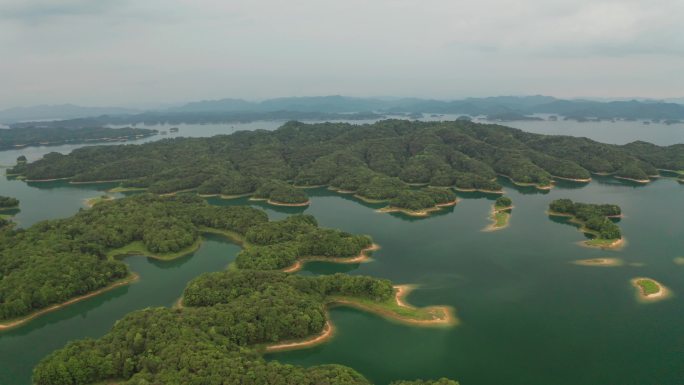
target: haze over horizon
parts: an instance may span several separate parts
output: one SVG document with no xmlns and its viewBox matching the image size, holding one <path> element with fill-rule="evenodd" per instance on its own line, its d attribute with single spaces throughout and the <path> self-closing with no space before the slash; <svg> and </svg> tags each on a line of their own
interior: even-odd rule
<svg viewBox="0 0 684 385">
<path fill-rule="evenodd" d="M 681 98 L 684 87 L 684 28 L 677 18 L 684 13 L 684 1 L 662 0 L 655 7 L 652 2 L 634 0 L 618 1 L 528 1 L 494 0 L 458 2 L 435 0 L 429 2 L 412 0 L 363 2 L 356 0 L 337 2 L 304 0 L 284 3 L 273 1 L 249 2 L 241 0 L 228 3 L 214 0 L 190 2 L 176 0 L 136 2 L 129 0 L 97 2 L 83 0 L 47 1 L 4 0 L 0 6 L 0 49 L 4 53 L 0 66 L 4 86 L 0 89 L 0 109 L 18 106 L 70 103 L 91 106 L 148 106 L 232 97 L 254 100 L 291 96 L 341 95 L 363 97 L 383 95 L 443 99 L 505 95 L 549 95 L 561 98 Z"/>
</svg>

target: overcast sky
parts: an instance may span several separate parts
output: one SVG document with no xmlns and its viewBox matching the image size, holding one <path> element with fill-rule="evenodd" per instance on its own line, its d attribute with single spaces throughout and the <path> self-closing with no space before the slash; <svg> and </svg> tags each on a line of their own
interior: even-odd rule
<svg viewBox="0 0 684 385">
<path fill-rule="evenodd" d="M 137 105 L 232 97 L 259 99 L 272 97 L 339 94 L 355 96 L 412 96 L 448 99 L 472 96 L 547 94 L 562 97 L 645 97 L 660 98 L 684 96 L 684 0 L 366 0 L 0 0 L 0 108 L 47 103 L 74 103 L 86 105 Z"/>
</svg>

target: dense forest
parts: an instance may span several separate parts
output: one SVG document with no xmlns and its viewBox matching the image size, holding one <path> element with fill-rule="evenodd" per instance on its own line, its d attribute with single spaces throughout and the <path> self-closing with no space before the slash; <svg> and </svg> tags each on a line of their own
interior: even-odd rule
<svg viewBox="0 0 684 385">
<path fill-rule="evenodd" d="M 127 127 L 123 128 L 91 127 L 74 128 L 57 125 L 53 127 L 38 127 L 30 126 L 18 128 L 4 129 L 0 129 L 0 150 L 15 149 L 13 148 L 41 145 L 56 145 L 68 143 L 79 143 L 101 141 L 118 141 L 142 138 L 151 136 L 156 134 L 157 130 Z"/>
<path fill-rule="evenodd" d="M 618 217 L 622 214 L 620 206 L 612 204 L 591 204 L 575 202 L 569 199 L 559 199 L 551 202 L 549 208 L 552 214 L 556 213 L 573 216 L 577 220 L 587 229 L 596 234 L 599 239 L 611 240 L 620 239 L 622 236 L 619 226 L 609 219 L 612 217 Z"/>
<path fill-rule="evenodd" d="M 34 369 L 33 382 L 39 385 L 87 385 L 113 379 L 122 384 L 153 384 L 334 385 L 370 385 L 369 381 L 352 369 L 338 365 L 324 365 L 305 368 L 263 360 L 263 345 L 311 336 L 322 332 L 326 324 L 326 305 L 340 297 L 382 302 L 394 297 L 394 289 L 390 281 L 370 277 L 339 274 L 316 277 L 293 275 L 276 270 L 293 262 L 298 255 L 343 257 L 356 255 L 371 244 L 370 238 L 318 227 L 316 220 L 308 215 L 295 215 L 280 221 L 269 221 L 263 211 L 244 206 L 212 207 L 194 194 L 163 197 L 147 194 L 103 202 L 68 219 L 42 222 L 26 230 L 4 233 L 0 258 L 3 275 L 0 303 L 41 305 L 58 300 L 53 294 L 73 288 L 84 292 L 92 287 L 77 287 L 83 281 L 95 287 L 127 274 L 126 265 L 106 258 L 107 251 L 136 239 L 142 241 L 151 250 L 178 250 L 192 243 L 204 226 L 241 235 L 244 248 L 237 259 L 235 269 L 201 275 L 187 284 L 180 308 L 149 308 L 131 313 L 117 322 L 108 334 L 97 340 L 88 339 L 73 342 L 48 356 Z M 442 379 L 435 381 L 413 381 L 395 383 L 417 385 L 458 385 L 453 380 Z M 12 306 L 2 309 L 17 310 Z"/>
<path fill-rule="evenodd" d="M 0 196 L 0 210 L 17 207 L 20 203 L 18 199 L 12 197 Z"/>
<path fill-rule="evenodd" d="M 184 293 L 183 307 L 178 309 L 156 308 L 137 311 L 118 321 L 110 332 L 100 339 L 76 341 L 47 357 L 34 369 L 34 382 L 39 385 L 84 385 L 110 379 L 121 379 L 120 384 L 161 384 L 324 385 L 370 385 L 369 381 L 352 369 L 337 365 L 325 365 L 306 368 L 264 360 L 260 353 L 264 344 L 302 338 L 323 331 L 326 321 L 325 306 L 332 296 L 340 295 L 378 301 L 392 297 L 393 289 L 389 281 L 368 277 L 339 274 L 316 277 L 306 277 L 271 271 L 236 270 L 202 275 L 189 283 Z M 457 385 L 453 381 L 442 379 L 437 381 L 396 382 L 403 385 Z"/>
<path fill-rule="evenodd" d="M 161 197 L 150 194 L 141 194 L 127 198 L 102 202 L 87 210 L 83 210 L 71 218 L 40 222 L 27 229 L 14 230 L 4 225 L 0 234 L 0 320 L 12 319 L 99 289 L 127 276 L 128 270 L 125 264 L 109 257 L 112 251 L 137 241 L 142 243 L 151 255 L 180 252 L 197 243 L 204 228 L 229 231 L 245 238 L 252 247 L 246 247 L 238 259 L 238 266 L 263 269 L 279 269 L 292 264 L 299 257 L 311 256 L 324 257 L 342 257 L 355 256 L 371 244 L 370 238 L 329 229 L 319 228 L 314 218 L 309 216 L 294 216 L 278 222 L 270 222 L 263 211 L 246 206 L 214 207 L 195 195 L 180 195 L 176 197 Z M 279 252 L 286 249 L 292 253 Z"/>
<path fill-rule="evenodd" d="M 496 209 L 507 208 L 511 207 L 513 203 L 511 198 L 501 196 L 503 197 L 498 197 L 495 202 L 495 207 Z"/>
<path fill-rule="evenodd" d="M 479 124 L 461 120 L 450 122 L 425 122 L 398 120 L 385 120 L 374 124 L 356 125 L 341 123 L 306 124 L 292 121 L 274 131 L 245 131 L 209 138 L 177 138 L 139 145 L 81 147 L 68 155 L 49 153 L 39 161 L 15 166 L 9 173 L 19 174 L 30 180 L 70 178 L 74 181 L 121 180 L 123 186 L 146 188 L 155 193 L 166 193 L 194 188 L 198 193 L 230 195 L 251 194 L 280 203 L 301 203 L 307 200 L 305 192 L 290 187 L 326 185 L 332 188 L 355 193 L 362 198 L 378 200 L 395 200 L 399 205 L 410 196 L 422 200 L 426 194 L 407 193 L 416 184 L 471 190 L 501 191 L 501 186 L 495 181 L 498 174 L 506 176 L 518 183 L 533 184 L 543 188 L 551 185 L 553 177 L 588 179 L 592 173 L 605 173 L 632 179 L 647 180 L 662 168 L 684 170 L 681 145 L 665 147 L 634 143 L 623 146 L 603 144 L 584 138 L 535 134 L 497 125 Z"/>
</svg>

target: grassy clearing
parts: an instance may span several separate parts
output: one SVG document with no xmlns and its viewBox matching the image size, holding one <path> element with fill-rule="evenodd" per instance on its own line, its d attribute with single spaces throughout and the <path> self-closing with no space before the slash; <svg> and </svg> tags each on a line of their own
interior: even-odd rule
<svg viewBox="0 0 684 385">
<path fill-rule="evenodd" d="M 659 293 L 662 290 L 659 284 L 653 280 L 646 278 L 636 280 L 636 285 L 638 285 L 643 294 L 643 295 L 647 296 Z"/>
<path fill-rule="evenodd" d="M 618 241 L 615 239 L 610 239 L 594 238 L 589 240 L 585 241 L 585 244 L 589 246 L 600 247 L 608 247 L 612 245 L 615 241 Z"/>
<path fill-rule="evenodd" d="M 510 217 L 510 213 L 508 211 L 504 210 L 497 210 L 493 215 L 495 223 L 494 222 L 494 227 L 505 227 L 508 223 Z"/>
<path fill-rule="evenodd" d="M 366 311 L 378 314 L 389 319 L 416 326 L 451 326 L 455 325 L 459 322 L 454 315 L 451 308 L 447 306 L 433 306 L 418 308 L 405 303 L 402 299 L 412 290 L 412 286 L 397 286 L 395 289 L 395 296 L 385 301 L 379 302 L 369 299 L 341 296 L 330 297 L 329 306 L 351 306 Z"/>
</svg>

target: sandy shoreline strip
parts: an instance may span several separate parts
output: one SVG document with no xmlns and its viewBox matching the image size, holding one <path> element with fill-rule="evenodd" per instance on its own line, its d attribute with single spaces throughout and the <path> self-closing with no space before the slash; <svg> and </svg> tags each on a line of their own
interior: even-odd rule
<svg viewBox="0 0 684 385">
<path fill-rule="evenodd" d="M 50 182 L 54 181 L 67 180 L 71 178 L 67 177 L 64 177 L 66 178 L 61 178 L 43 179 L 38 179 L 32 180 L 26 179 L 25 182 L 39 182 L 37 183 L 44 182 Z"/>
<path fill-rule="evenodd" d="M 383 213 L 388 213 L 397 212 L 416 217 L 428 217 L 431 213 L 439 211 L 443 208 L 457 205 L 460 199 L 456 199 L 453 201 L 437 204 L 433 207 L 428 208 L 421 210 L 416 211 L 397 207 L 389 206 L 375 210 L 378 212 Z"/>
<path fill-rule="evenodd" d="M 454 191 L 461 192 L 478 192 L 488 194 L 495 194 L 499 195 L 504 194 L 504 190 L 495 190 L 475 189 L 476 188 L 471 189 L 467 189 L 455 187 L 452 187 Z"/>
<path fill-rule="evenodd" d="M 128 179 L 118 179 L 116 180 L 106 180 L 86 181 L 69 181 L 69 184 L 79 185 L 80 184 L 93 184 L 112 183 L 125 181 Z"/>
<path fill-rule="evenodd" d="M 640 180 L 642 179 L 636 179 L 625 177 L 618 176 L 614 175 L 613 177 L 616 179 L 629 181 L 642 184 L 647 184 L 651 182 L 651 180 L 650 179 L 646 179 Z"/>
<path fill-rule="evenodd" d="M 568 181 L 580 183 L 588 183 L 592 181 L 592 179 L 590 178 L 583 179 L 579 178 L 570 178 L 553 175 L 552 174 L 552 178 Z"/>
<path fill-rule="evenodd" d="M 299 203 L 284 203 L 273 201 L 269 199 L 269 200 L 266 201 L 267 203 L 275 206 L 290 207 L 302 207 L 309 206 L 311 203 L 310 199 L 305 202 Z"/>
<path fill-rule="evenodd" d="M 583 259 L 572 261 L 571 263 L 576 265 L 583 266 L 587 266 L 610 267 L 616 267 L 624 265 L 624 260 L 617 258 L 595 258 L 591 259 Z"/>
<path fill-rule="evenodd" d="M 404 317 L 389 310 L 384 310 L 351 300 L 341 299 L 334 299 L 327 307 L 342 306 L 347 306 L 355 308 L 375 314 L 413 326 L 431 327 L 438 326 L 454 326 L 458 324 L 458 321 L 454 315 L 451 308 L 447 306 L 432 306 L 423 308 L 434 316 L 432 319 L 426 320 L 412 319 Z M 328 341 L 334 336 L 335 327 L 330 320 L 330 315 L 326 312 L 326 325 L 320 334 L 295 341 L 288 341 L 267 346 L 264 350 L 268 353 L 312 347 Z M 394 298 L 398 306 L 410 309 L 417 309 L 405 301 L 405 297 L 411 293 L 416 287 L 415 285 L 399 285 L 394 286 L 395 292 Z"/>
<path fill-rule="evenodd" d="M 669 289 L 659 282 L 651 278 L 643 277 L 637 277 L 630 280 L 631 285 L 636 288 L 636 292 L 637 300 L 644 303 L 649 303 L 658 301 L 666 299 L 671 297 L 672 293 Z M 637 283 L 641 280 L 647 280 L 652 282 L 658 286 L 659 290 L 658 292 L 649 295 L 645 295 L 642 288 Z"/>
<path fill-rule="evenodd" d="M 73 298 L 65 302 L 48 307 L 32 313 L 27 316 L 6 324 L 0 324 L 0 331 L 9 329 L 20 326 L 27 322 L 39 317 L 45 314 L 65 307 L 73 304 L 93 297 L 121 286 L 131 284 L 139 279 L 139 275 L 133 271 L 129 276 L 110 285 L 87 294 Z"/>
<path fill-rule="evenodd" d="M 323 257 L 317 256 L 301 257 L 292 265 L 281 270 L 282 272 L 291 273 L 299 271 L 304 267 L 305 263 L 317 261 L 320 262 L 325 262 L 343 264 L 351 264 L 369 262 L 371 259 L 368 253 L 379 250 L 380 246 L 374 243 L 372 245 L 364 249 L 362 249 L 358 255 L 353 257 Z"/>
<path fill-rule="evenodd" d="M 459 321 L 455 316 L 451 307 L 447 306 L 431 306 L 419 308 L 431 314 L 431 319 L 417 319 L 403 316 L 380 306 L 374 306 L 348 299 L 335 299 L 330 306 L 337 306 L 341 305 L 355 308 L 385 317 L 385 318 L 409 325 L 423 327 L 436 327 L 453 326 L 457 325 Z M 395 301 L 398 306 L 409 309 L 416 310 L 419 309 L 407 303 L 404 299 L 418 286 L 414 285 L 394 285 L 395 293 Z"/>
<path fill-rule="evenodd" d="M 333 337 L 335 328 L 329 318 L 330 315 L 326 314 L 326 323 L 323 330 L 320 334 L 307 338 L 301 340 L 297 340 L 289 342 L 285 342 L 267 346 L 265 351 L 269 353 L 306 348 L 311 347 L 326 342 Z"/>
<path fill-rule="evenodd" d="M 546 191 L 551 190 L 554 186 L 553 187 L 553 182 L 549 185 L 548 186 L 544 186 L 534 183 L 527 183 L 515 181 L 514 179 L 507 175 L 501 174 L 497 174 L 499 175 L 506 178 L 512 183 L 517 186 L 524 187 L 534 187 L 539 190 Z"/>
<path fill-rule="evenodd" d="M 613 241 L 612 243 L 608 244 L 593 245 L 589 243 L 591 240 L 580 241 L 579 244 L 582 246 L 590 248 L 595 248 L 607 250 L 619 250 L 623 248 L 626 244 L 626 237 L 621 238 Z"/>
<path fill-rule="evenodd" d="M 515 206 L 510 206 L 502 208 L 498 208 L 493 204 L 489 219 L 493 221 L 481 231 L 486 232 L 491 232 L 501 230 L 509 227 L 510 221 L 510 217 L 513 215 L 508 211 L 513 209 Z M 505 225 L 501 226 L 496 226 L 497 222 L 496 218 L 496 214 L 503 211 L 503 212 L 507 212 L 508 216 Z"/>
</svg>

